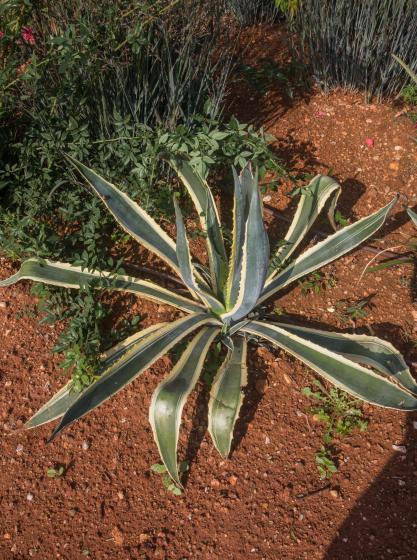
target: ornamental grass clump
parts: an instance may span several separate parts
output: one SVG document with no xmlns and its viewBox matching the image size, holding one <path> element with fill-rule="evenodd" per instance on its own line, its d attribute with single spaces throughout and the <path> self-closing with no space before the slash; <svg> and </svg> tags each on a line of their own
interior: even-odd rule
<svg viewBox="0 0 417 560">
<path fill-rule="evenodd" d="M 315 77 L 326 90 L 339 87 L 364 91 L 368 97 L 375 96 L 379 98 L 397 93 L 403 85 L 403 79 L 400 70 L 391 57 L 393 52 L 416 70 L 417 38 L 417 6 L 415 0 L 363 0 L 359 1 L 343 0 L 324 1 L 320 0 L 299 0 L 293 21 L 298 34 L 301 48 L 310 62 Z"/>
<path fill-rule="evenodd" d="M 230 454 L 234 428 L 241 408 L 248 377 L 247 360 L 248 344 L 262 339 L 294 356 L 337 387 L 373 404 L 403 410 L 417 410 L 417 386 L 399 352 L 389 343 L 376 337 L 323 331 L 309 327 L 303 318 L 302 325 L 264 319 L 266 302 L 292 283 L 342 256 L 368 238 L 382 226 L 396 199 L 372 214 L 336 232 L 295 258 L 294 254 L 326 203 L 330 203 L 328 213 L 331 223 L 341 186 L 331 177 L 318 175 L 303 190 L 295 216 L 283 243 L 271 257 L 268 236 L 264 225 L 262 203 L 256 175 L 247 165 L 238 176 L 234 170 L 233 233 L 231 251 L 226 251 L 219 215 L 211 192 L 205 181 L 184 161 L 170 161 L 194 202 L 207 241 L 208 265 L 197 264 L 192 258 L 179 202 L 174 198 L 177 236 L 175 243 L 146 212 L 123 192 L 78 161 L 71 159 L 72 163 L 125 231 L 168 264 L 179 276 L 189 291 L 188 298 L 149 281 L 102 271 L 84 269 L 65 263 L 34 259 L 26 260 L 15 275 L 1 282 L 0 286 L 8 286 L 20 280 L 27 279 L 76 289 L 91 284 L 94 288 L 120 290 L 181 309 L 184 316 L 170 323 L 156 324 L 132 336 L 99 357 L 99 378 L 81 393 L 73 391 L 70 383 L 65 386 L 25 424 L 28 429 L 60 418 L 51 438 L 117 393 L 185 338 L 189 343 L 174 367 L 155 389 L 150 407 L 149 418 L 160 455 L 168 473 L 177 485 L 181 484 L 177 458 L 177 448 L 182 412 L 186 399 L 196 384 L 211 346 L 219 341 L 225 346 L 225 356 L 212 383 L 208 408 L 208 428 L 215 447 L 224 458 Z"/>
</svg>

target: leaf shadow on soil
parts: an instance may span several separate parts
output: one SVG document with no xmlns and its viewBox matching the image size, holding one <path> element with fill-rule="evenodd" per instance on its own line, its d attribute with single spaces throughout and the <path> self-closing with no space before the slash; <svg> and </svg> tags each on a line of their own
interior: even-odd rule
<svg viewBox="0 0 417 560">
<path fill-rule="evenodd" d="M 369 488 L 360 496 L 344 522 L 339 528 L 335 537 L 324 555 L 322 560 L 414 560 L 416 556 L 414 535 L 417 527 L 417 431 L 413 423 L 417 421 L 417 413 L 408 413 L 406 431 L 403 441 L 386 441 L 385 450 L 393 453 L 391 458 Z M 391 323 L 380 323 L 372 325 L 375 335 L 389 339 L 405 356 L 408 363 L 417 360 L 417 349 L 407 349 L 400 327 Z M 391 448 L 393 444 L 405 446 L 406 453 L 393 452 Z"/>
<path fill-rule="evenodd" d="M 198 386 L 197 392 L 197 396 L 192 417 L 192 424 L 190 433 L 187 441 L 184 458 L 189 468 L 182 476 L 182 482 L 185 488 L 192 469 L 192 464 L 196 456 L 207 433 L 208 425 L 208 404 L 210 393 L 205 383 L 201 382 Z"/>
<path fill-rule="evenodd" d="M 249 426 L 253 420 L 259 405 L 263 397 L 265 388 L 268 382 L 268 367 L 263 360 L 259 360 L 255 363 L 254 349 L 257 347 L 249 343 L 248 352 L 248 384 L 244 392 L 245 395 L 241 410 L 235 427 L 231 450 L 231 456 L 240 445 L 248 430 Z"/>
<path fill-rule="evenodd" d="M 252 421 L 263 395 L 265 386 L 267 382 L 267 365 L 254 366 L 253 352 L 249 359 L 249 374 L 248 384 L 245 390 L 245 397 L 239 417 L 235 427 L 230 456 L 232 456 L 235 449 L 239 446 L 247 431 L 249 425 Z M 200 383 L 194 408 L 192 420 L 192 426 L 189 435 L 184 456 L 185 460 L 190 468 L 183 474 L 182 481 L 186 487 L 193 463 L 204 439 L 207 438 L 208 420 L 208 403 L 210 396 L 210 392 L 208 387 L 204 383 Z M 253 345 L 249 350 L 253 350 Z"/>
<path fill-rule="evenodd" d="M 391 559 L 412 560 L 416 559 L 415 538 L 410 538 L 410 532 L 415 535 L 417 523 L 417 432 L 412 423 L 417 419 L 417 414 L 408 414 L 405 438 L 402 442 L 386 442 L 389 447 L 394 443 L 404 445 L 407 450 L 406 454 L 396 452 L 373 483 L 359 498 L 347 518 L 338 530 L 336 536 L 323 556 L 323 560 L 372 560 Z"/>
<path fill-rule="evenodd" d="M 236 66 L 230 80 L 232 86 L 227 99 L 226 112 L 228 116 L 234 115 L 243 122 L 249 122 L 255 126 L 267 128 L 285 115 L 288 110 L 301 103 L 308 104 L 314 93 L 313 80 L 308 68 L 302 61 L 300 56 L 293 47 L 292 40 L 285 27 L 274 25 L 269 28 L 273 35 L 272 42 L 265 40 L 268 35 L 268 26 L 261 30 L 257 25 L 250 29 L 253 37 L 261 33 L 263 37 L 249 48 L 239 45 L 240 51 L 235 59 Z"/>
</svg>

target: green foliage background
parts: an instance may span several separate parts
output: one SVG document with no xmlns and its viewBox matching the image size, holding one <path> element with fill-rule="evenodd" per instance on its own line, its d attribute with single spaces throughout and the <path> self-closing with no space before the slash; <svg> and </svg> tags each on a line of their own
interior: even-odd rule
<svg viewBox="0 0 417 560">
<path fill-rule="evenodd" d="M 98 4 L 90 0 L 70 0 L 63 2 L 20 0 L 5 0 L 0 6 L 0 239 L 1 251 L 15 259 L 36 256 L 66 261 L 86 267 L 119 270 L 124 264 L 110 253 L 123 252 L 124 236 L 102 206 L 62 159 L 65 152 L 88 164 L 108 179 L 116 183 L 156 218 L 172 219 L 172 190 L 177 188 L 163 159 L 165 153 L 188 155 L 194 167 L 204 175 L 221 173 L 233 163 L 239 166 L 252 158 L 264 174 L 267 169 L 282 171 L 268 147 L 268 136 L 234 120 L 224 121 L 222 110 L 233 61 L 231 51 L 217 46 L 220 35 L 224 46 L 227 30 L 223 25 L 224 1 L 168 0 L 134 2 L 130 0 L 105 0 Z M 75 365 L 78 378 L 94 370 L 93 356 L 109 342 L 101 326 L 108 311 L 93 292 L 76 292 L 68 299 L 58 287 L 41 291 L 49 317 L 67 318 L 69 322 L 56 348 L 65 353 L 65 367 Z M 32 43 L 23 37 L 25 28 L 33 37 Z"/>
</svg>

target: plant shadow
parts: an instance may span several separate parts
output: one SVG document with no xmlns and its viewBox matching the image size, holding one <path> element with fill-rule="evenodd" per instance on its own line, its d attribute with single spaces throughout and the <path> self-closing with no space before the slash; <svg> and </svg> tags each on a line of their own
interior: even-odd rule
<svg viewBox="0 0 417 560">
<path fill-rule="evenodd" d="M 410 537 L 417 527 L 417 412 L 408 413 L 405 433 L 402 441 L 387 441 L 387 449 L 391 450 L 392 445 L 396 445 L 396 451 L 392 451 L 393 455 L 373 483 L 359 498 L 347 518 L 339 528 L 334 539 L 323 556 L 323 560 L 415 560 L 416 556 L 414 539 Z M 372 334 L 392 342 L 403 355 L 408 363 L 414 364 L 417 360 L 417 348 L 410 346 L 401 327 L 388 321 L 371 325 Z M 331 327 L 318 321 L 309 321 L 307 326 L 328 331 Z M 286 315 L 285 320 L 290 323 L 298 323 L 306 326 L 301 317 L 296 315 Z M 354 330 L 359 334 L 369 334 L 365 326 Z M 352 333 L 352 329 L 336 329 L 340 332 Z"/>
<path fill-rule="evenodd" d="M 417 419 L 417 413 L 408 414 L 406 433 L 402 442 L 389 442 L 399 444 L 399 448 L 404 449 L 406 453 L 396 452 L 370 487 L 360 497 L 347 518 L 338 530 L 336 536 L 323 556 L 323 560 L 378 560 L 387 559 L 415 560 L 416 555 L 414 538 L 410 538 L 410 533 L 414 535 L 417 526 L 417 433 L 414 424 Z"/>
<path fill-rule="evenodd" d="M 249 344 L 248 353 L 248 384 L 244 391 L 245 395 L 241 410 L 237 421 L 235 427 L 230 456 L 232 456 L 234 452 L 240 445 L 248 430 L 250 424 L 253 420 L 259 404 L 262 400 L 265 388 L 268 382 L 268 368 L 262 359 L 257 359 L 252 351 L 254 347 L 252 344 Z"/>
</svg>

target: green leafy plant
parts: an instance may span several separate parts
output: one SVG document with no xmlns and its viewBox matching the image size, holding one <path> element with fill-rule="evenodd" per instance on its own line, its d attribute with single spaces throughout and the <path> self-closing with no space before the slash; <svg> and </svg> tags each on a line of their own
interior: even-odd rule
<svg viewBox="0 0 417 560">
<path fill-rule="evenodd" d="M 278 86 L 282 86 L 287 96 L 293 98 L 296 89 L 309 89 L 310 85 L 306 73 L 307 67 L 301 62 L 297 61 L 288 63 L 282 66 L 272 59 L 268 58 L 261 58 L 257 60 L 257 65 L 243 64 L 238 65 L 237 70 L 257 93 L 263 95 L 273 87 Z"/>
<path fill-rule="evenodd" d="M 229 256 L 225 249 L 219 215 L 211 192 L 206 182 L 185 160 L 168 158 L 169 163 L 177 172 L 195 205 L 207 241 L 208 263 L 197 265 L 191 256 L 182 214 L 176 196 L 174 202 L 176 221 L 176 242 L 137 204 L 122 191 L 77 160 L 68 158 L 126 232 L 168 264 L 179 276 L 189 291 L 189 296 L 167 289 L 147 280 L 40 259 L 27 259 L 16 274 L 0 282 L 0 286 L 8 286 L 25 279 L 71 288 L 79 288 L 92 283 L 95 289 L 109 289 L 127 292 L 181 309 L 185 315 L 171 323 L 153 325 L 136 333 L 99 357 L 99 378 L 80 393 L 73 393 L 69 382 L 25 424 L 28 429 L 61 418 L 51 438 L 117 393 L 181 341 L 193 336 L 170 374 L 158 385 L 152 397 L 149 418 L 162 461 L 174 483 L 181 488 L 177 459 L 177 448 L 183 408 L 202 371 L 206 357 L 213 343 L 220 341 L 225 348 L 225 357 L 215 377 L 210 393 L 208 427 L 215 446 L 223 457 L 229 456 L 235 426 L 241 407 L 248 375 L 246 362 L 248 343 L 263 339 L 301 360 L 325 379 L 354 395 L 377 405 L 406 410 L 417 410 L 417 387 L 400 353 L 389 343 L 376 337 L 328 332 L 285 322 L 272 322 L 261 318 L 265 302 L 295 281 L 342 256 L 368 238 L 382 226 L 397 198 L 379 210 L 351 225 L 338 231 L 294 259 L 280 271 L 270 267 L 270 249 L 263 218 L 262 203 L 256 175 L 247 165 L 238 176 L 234 170 L 233 242 Z M 278 256 L 283 263 L 292 256 L 325 204 L 340 193 L 340 185 L 332 178 L 318 175 L 312 181 L 306 193 L 301 196 L 294 219 L 285 238 L 287 243 L 277 248 Z M 334 204 L 330 204 L 329 215 L 333 223 Z"/>
<path fill-rule="evenodd" d="M 334 217 L 335 223 L 340 226 L 345 227 L 348 225 L 349 225 L 349 220 L 343 216 L 343 214 L 338 210 L 336 210 Z"/>
<path fill-rule="evenodd" d="M 56 467 L 58 468 L 50 468 L 46 471 L 47 477 L 55 479 L 61 477 L 65 474 L 66 470 L 64 466 L 60 465 Z"/>
<path fill-rule="evenodd" d="M 184 491 L 178 485 L 173 482 L 171 477 L 168 472 L 166 466 L 162 463 L 158 463 L 151 465 L 151 471 L 157 474 L 162 475 L 162 481 L 164 486 L 168 491 L 177 496 L 181 495 Z M 185 461 L 178 464 L 178 471 L 180 475 L 188 471 L 189 467 L 187 462 Z"/>
<path fill-rule="evenodd" d="M 402 88 L 401 92 L 401 96 L 405 102 L 413 105 L 417 105 L 417 75 L 402 59 L 397 56 L 393 54 L 392 56 L 404 69 L 407 73 L 411 79 L 413 83 L 407 84 Z M 417 112 L 413 111 L 408 114 L 409 118 L 415 123 L 417 122 Z"/>
<path fill-rule="evenodd" d="M 338 468 L 332 457 L 331 451 L 326 447 L 322 446 L 315 456 L 315 460 L 317 468 L 319 472 L 321 479 L 330 478 L 337 472 Z"/>
<path fill-rule="evenodd" d="M 0 241 L 2 253 L 19 260 L 32 256 L 57 260 L 88 268 L 118 270 L 108 253 L 110 245 L 123 252 L 124 232 L 114 232 L 113 224 L 99 201 L 90 197 L 76 175 L 66 165 L 62 152 L 67 152 L 79 159 L 87 160 L 107 178 L 120 180 L 130 197 L 141 200 L 142 205 L 156 217 L 172 217 L 171 195 L 177 185 L 166 179 L 168 171 L 160 153 L 182 154 L 190 157 L 193 166 L 203 174 L 223 172 L 222 166 L 241 165 L 249 159 L 256 159 L 261 169 L 278 169 L 268 145 L 268 135 L 234 119 L 227 123 L 222 113 L 225 90 L 233 63 L 221 16 L 224 12 L 224 0 L 137 0 L 102 0 L 99 18 L 94 0 L 69 0 L 65 2 L 21 0 L 1 0 L 0 5 Z M 108 337 L 97 317 L 105 307 L 95 294 L 78 296 L 58 288 L 43 290 L 41 297 L 50 318 L 67 319 L 59 343 L 66 363 L 73 368 L 80 381 L 94 378 L 97 353 L 107 348 Z M 218 49 L 219 36 L 224 48 Z"/>
<path fill-rule="evenodd" d="M 371 307 L 370 298 L 365 298 L 354 302 L 350 302 L 346 300 L 341 300 L 336 303 L 336 307 L 338 310 L 337 317 L 343 322 L 355 321 L 366 317 L 368 313 L 367 308 Z"/>
<path fill-rule="evenodd" d="M 312 293 L 319 294 L 322 290 L 326 290 L 335 287 L 337 283 L 337 279 L 332 275 L 327 273 L 314 272 L 309 275 L 305 281 L 301 282 L 301 294 L 306 295 Z"/>
<path fill-rule="evenodd" d="M 417 105 L 417 85 L 409 84 L 405 86 L 404 86 L 401 91 L 401 96 L 403 100 L 407 103 L 414 104 L 412 105 Z"/>
<path fill-rule="evenodd" d="M 365 431 L 368 424 L 364 419 L 361 407 L 361 401 L 352 397 L 345 392 L 337 388 L 331 388 L 328 391 L 325 386 L 319 381 L 315 379 L 314 383 L 316 390 L 314 391 L 309 387 L 304 387 L 301 392 L 316 403 L 311 410 L 317 421 L 325 424 L 325 432 L 323 436 L 323 445 L 316 454 L 316 465 L 322 478 L 330 478 L 337 470 L 336 458 L 333 449 L 333 443 L 336 435 L 343 436 L 350 435 L 355 428 Z"/>
<path fill-rule="evenodd" d="M 292 18 L 295 14 L 297 10 L 298 6 L 299 0 L 275 0 L 275 3 L 278 10 L 284 14 L 289 16 Z"/>
</svg>

